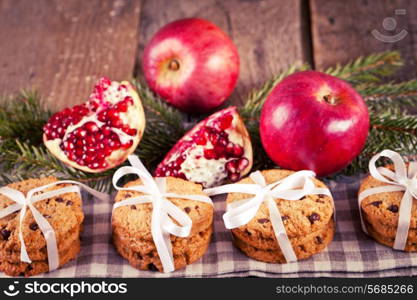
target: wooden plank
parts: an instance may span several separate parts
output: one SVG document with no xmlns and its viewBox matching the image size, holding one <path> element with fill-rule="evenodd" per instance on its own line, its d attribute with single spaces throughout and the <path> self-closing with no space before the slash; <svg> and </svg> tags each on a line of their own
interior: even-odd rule
<svg viewBox="0 0 417 300">
<path fill-rule="evenodd" d="M 257 1 L 231 0 L 226 1 L 206 0 L 202 1 L 184 0 L 178 1 L 159 0 L 155 1 L 145 1 L 142 6 L 141 25 L 141 38 L 139 46 L 140 55 L 147 42 L 157 30 L 168 22 L 187 17 L 199 17 L 207 19 L 215 23 L 231 36 L 238 48 L 241 60 L 240 77 L 237 88 L 231 97 L 231 103 L 237 104 L 243 102 L 251 88 L 260 86 L 267 79 L 285 67 L 298 61 L 302 62 L 308 60 L 308 42 L 305 38 L 306 29 L 304 25 L 302 1 L 271 0 Z M 138 76 L 141 76 L 141 65 L 139 62 L 137 72 Z"/>
<path fill-rule="evenodd" d="M 396 49 L 400 50 L 408 65 L 397 75 L 400 79 L 415 77 L 417 73 L 417 1 L 407 0 L 392 1 L 386 0 L 374 1 L 354 0 L 346 1 L 310 0 L 312 32 L 314 63 L 317 68 L 325 68 L 339 62 L 344 62 L 361 55 L 365 55 L 376 52 Z M 394 41 L 396 36 L 401 37 L 401 31 L 406 30 L 406 36 L 395 42 L 385 42 L 374 37 L 372 33 L 374 29 L 391 41 Z"/>
<path fill-rule="evenodd" d="M 0 0 L 0 93 L 11 93 L 23 88 L 37 88 L 45 98 L 48 104 L 55 109 L 85 101 L 89 94 L 96 79 L 104 75 L 116 80 L 130 79 L 133 73 L 138 39 L 138 25 L 140 13 L 140 2 L 136 0 L 91 0 L 87 1 L 79 0 L 62 1 L 58 0 L 39 0 L 35 1 L 15 0 Z"/>
</svg>

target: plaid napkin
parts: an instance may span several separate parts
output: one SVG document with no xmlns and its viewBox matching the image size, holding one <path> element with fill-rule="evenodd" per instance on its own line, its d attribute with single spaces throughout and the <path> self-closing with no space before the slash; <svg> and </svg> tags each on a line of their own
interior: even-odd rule
<svg viewBox="0 0 417 300">
<path fill-rule="evenodd" d="M 84 202 L 84 209 L 86 216 L 82 241 L 82 249 L 77 259 L 66 265 L 62 268 L 47 274 L 42 274 L 37 277 L 239 277 L 248 276 L 271 277 L 373 277 L 406 276 L 417 275 L 417 253 L 407 253 L 395 250 L 378 244 L 364 234 L 361 230 L 357 205 L 357 193 L 359 185 L 359 177 L 344 177 L 334 181 L 327 182 L 335 199 L 337 214 L 337 227 L 334 240 L 324 252 L 315 255 L 309 259 L 287 264 L 270 264 L 256 261 L 247 257 L 232 245 L 232 236 L 225 228 L 221 220 L 225 209 L 225 196 L 215 197 L 215 231 L 208 251 L 202 259 L 184 269 L 167 274 L 156 272 L 136 270 L 117 254 L 111 242 L 111 227 L 110 223 L 112 203 L 106 203 L 86 196 Z"/>
</svg>

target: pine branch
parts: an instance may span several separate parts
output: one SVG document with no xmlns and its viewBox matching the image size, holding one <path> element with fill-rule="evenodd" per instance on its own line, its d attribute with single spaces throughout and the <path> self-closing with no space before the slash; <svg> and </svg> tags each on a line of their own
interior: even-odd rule
<svg viewBox="0 0 417 300">
<path fill-rule="evenodd" d="M 417 116 L 411 115 L 407 115 L 402 112 L 396 115 L 388 111 L 386 113 L 371 116 L 371 126 L 367 142 L 363 151 L 342 173 L 348 175 L 352 175 L 361 172 L 366 172 L 368 169 L 368 164 L 371 157 L 385 149 L 390 149 L 406 156 L 412 154 L 416 154 L 417 150 Z"/>
<path fill-rule="evenodd" d="M 355 85 L 367 82 L 378 82 L 383 78 L 393 75 L 404 63 L 399 52 L 397 51 L 389 51 L 387 52 L 378 53 L 363 57 L 363 56 L 351 61 L 344 65 L 338 64 L 325 70 L 325 73 L 338 77 L 347 81 Z"/>
<path fill-rule="evenodd" d="M 413 79 L 413 80 L 397 83 L 391 82 L 383 84 L 363 84 L 362 86 L 358 86 L 357 89 L 364 98 L 368 105 L 371 110 L 377 111 L 381 111 L 389 109 L 404 109 L 408 107 L 413 107 L 417 105 L 417 80 Z"/>
<path fill-rule="evenodd" d="M 51 112 L 44 107 L 40 101 L 38 93 L 27 91 L 22 91 L 18 97 L 3 97 L 0 101 L 0 135 L 2 142 L 6 143 L 9 150 L 14 144 L 9 142 L 18 139 L 29 143 L 32 145 L 38 145 L 42 144 L 42 135 L 43 131 L 39 130 L 51 116 Z"/>
<path fill-rule="evenodd" d="M 266 82 L 263 85 L 260 89 L 255 89 L 250 93 L 248 98 L 243 107 L 241 107 L 239 111 L 245 123 L 251 138 L 254 154 L 253 170 L 274 168 L 276 166 L 268 157 L 262 145 L 259 133 L 259 118 L 261 109 L 267 97 L 274 87 L 286 77 L 296 72 L 309 69 L 308 64 L 296 64 L 291 66 L 286 70 L 282 71 Z"/>
<path fill-rule="evenodd" d="M 265 82 L 262 87 L 258 89 L 254 89 L 249 95 L 247 100 L 242 108 L 240 108 L 240 113 L 242 117 L 248 120 L 253 119 L 258 119 L 260 112 L 264 102 L 269 94 L 276 85 L 286 77 L 296 72 L 306 70 L 310 68 L 308 64 L 304 64 L 300 65 L 299 63 L 291 66 L 287 69 L 280 72 L 271 79 Z"/>
<path fill-rule="evenodd" d="M 139 146 L 135 152 L 150 170 L 156 167 L 157 164 L 162 161 L 165 155 L 171 148 L 185 133 L 185 129 L 182 122 L 185 120 L 185 115 L 178 110 L 169 105 L 163 100 L 157 96 L 148 88 L 143 85 L 138 81 L 134 81 L 133 84 L 134 84 L 144 106 L 146 118 L 146 126 L 144 134 Z"/>
</svg>

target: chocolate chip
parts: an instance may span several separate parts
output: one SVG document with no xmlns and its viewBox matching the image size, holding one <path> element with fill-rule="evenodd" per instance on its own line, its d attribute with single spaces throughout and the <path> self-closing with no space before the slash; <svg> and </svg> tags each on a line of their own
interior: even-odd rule
<svg viewBox="0 0 417 300">
<path fill-rule="evenodd" d="M 136 210 L 138 208 L 134 205 L 132 205 L 129 207 L 133 210 Z"/>
<path fill-rule="evenodd" d="M 136 256 L 139 260 L 142 260 L 143 259 L 142 255 L 138 252 L 137 251 Z"/>
<path fill-rule="evenodd" d="M 66 206 L 72 206 L 73 205 L 73 201 L 70 201 L 70 200 L 66 202 Z"/>
<path fill-rule="evenodd" d="M 19 273 L 19 276 L 25 276 L 25 274 L 26 273 L 23 272 Z"/>
<path fill-rule="evenodd" d="M 190 207 L 185 207 L 184 210 L 186 213 L 190 213 L 191 209 Z"/>
<path fill-rule="evenodd" d="M 51 218 L 51 216 L 46 214 L 44 214 L 43 217 L 49 219 L 47 218 Z"/>
<path fill-rule="evenodd" d="M 126 199 L 131 198 L 132 194 L 130 193 L 126 193 L 123 198 Z"/>
<path fill-rule="evenodd" d="M 376 207 L 377 207 L 381 206 L 379 205 L 382 204 L 382 201 L 373 201 L 375 202 L 371 202 L 370 205 L 372 205 Z"/>
<path fill-rule="evenodd" d="M 33 270 L 33 268 L 31 264 L 30 263 L 27 267 L 27 271 L 29 271 Z"/>
<path fill-rule="evenodd" d="M 54 200 L 59 203 L 64 202 L 63 198 L 59 197 Z"/>
<path fill-rule="evenodd" d="M 265 218 L 260 219 L 256 220 L 258 221 L 258 223 L 262 224 L 270 222 L 269 221 L 269 220 Z"/>
<path fill-rule="evenodd" d="M 153 263 L 149 263 L 151 264 L 147 264 L 149 265 L 147 266 L 149 270 L 154 271 L 158 271 L 158 270 L 154 264 Z"/>
<path fill-rule="evenodd" d="M 7 241 L 9 238 L 11 234 L 11 231 L 10 231 L 6 229 L 2 229 L 0 232 L 1 236 L 2 236 L 3 240 Z"/>
<path fill-rule="evenodd" d="M 302 245 L 299 246 L 299 247 L 301 251 L 306 252 L 306 250 L 304 246 Z"/>
<path fill-rule="evenodd" d="M 394 213 L 397 213 L 399 208 L 398 207 L 397 205 L 391 205 L 388 207 L 388 211 L 389 210 Z"/>
<path fill-rule="evenodd" d="M 322 199 L 323 198 L 325 198 L 325 195 L 321 194 L 319 194 L 318 197 Z"/>
<path fill-rule="evenodd" d="M 316 240 L 318 244 L 322 244 L 323 242 L 322 238 L 320 236 L 316 236 Z"/>
<path fill-rule="evenodd" d="M 303 200 L 307 198 L 305 196 L 300 199 L 301 200 Z"/>
<path fill-rule="evenodd" d="M 199 209 L 199 206 L 197 205 L 196 204 L 195 209 Z"/>
<path fill-rule="evenodd" d="M 320 215 L 316 214 L 318 213 L 314 213 L 312 214 L 308 217 L 308 218 L 311 224 L 312 224 L 316 221 L 319 221 L 320 219 Z"/>
<path fill-rule="evenodd" d="M 245 229 L 245 233 L 250 236 L 252 235 L 250 231 L 247 229 Z"/>
<path fill-rule="evenodd" d="M 38 229 L 39 228 L 37 224 L 35 223 L 31 223 L 29 227 L 30 229 L 34 231 Z"/>
<path fill-rule="evenodd" d="M 290 217 L 286 215 L 285 215 L 281 217 L 282 221 L 286 221 L 286 220 L 290 219 Z"/>
<path fill-rule="evenodd" d="M 46 201 L 46 205 L 49 205 L 50 201 L 50 199 L 47 199 Z"/>
</svg>

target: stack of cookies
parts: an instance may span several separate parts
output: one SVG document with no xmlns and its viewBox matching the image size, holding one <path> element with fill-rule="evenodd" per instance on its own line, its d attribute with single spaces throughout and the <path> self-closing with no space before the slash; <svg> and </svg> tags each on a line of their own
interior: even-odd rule
<svg viewBox="0 0 417 300">
<path fill-rule="evenodd" d="M 30 276 L 49 271 L 46 243 L 44 236 L 34 218 L 30 209 L 27 209 L 22 228 L 23 235 L 27 251 L 32 263 L 27 263 L 20 261 L 20 254 L 21 244 L 19 238 L 19 226 L 20 210 L 1 219 L 0 220 L 0 270 L 10 276 Z M 55 231 L 59 255 L 59 265 L 60 267 L 76 257 L 80 250 L 80 234 L 84 217 L 81 199 L 77 193 L 67 193 L 37 202 L 33 205 L 46 219 Z M 15 183 L 9 184 L 8 187 L 20 191 L 25 195 L 31 189 L 52 183 L 58 180 L 53 177 L 39 179 L 31 179 Z M 16 203 L 5 196 L 0 195 L 0 210 Z M 44 191 L 57 190 L 69 184 L 60 184 L 45 189 Z"/>
<path fill-rule="evenodd" d="M 374 194 L 367 197 L 361 202 L 361 207 L 363 220 L 369 235 L 381 244 L 391 247 L 393 247 L 397 231 L 399 215 L 399 209 L 401 201 L 404 195 L 404 191 L 399 191 L 397 192 L 389 192 Z M 417 199 L 414 197 L 412 208 L 410 226 L 408 233 L 408 237 L 404 251 L 410 252 L 417 251 Z M 362 182 L 360 187 L 359 194 L 368 189 L 381 186 L 386 186 L 387 183 L 382 182 L 369 175 Z M 393 165 L 384 166 L 393 171 L 394 169 Z"/>
<path fill-rule="evenodd" d="M 286 231 L 295 253 L 298 259 L 305 259 L 323 250 L 332 241 L 334 233 L 335 227 L 333 216 L 334 210 L 331 196 L 321 195 L 309 195 L 297 201 L 292 201 L 281 199 L 274 199 L 280 212 Z M 253 219 L 246 224 L 232 230 L 235 245 L 248 256 L 257 260 L 273 263 L 286 263 L 286 260 L 279 246 L 271 223 L 269 211 L 267 204 L 263 202 Z M 262 172 L 267 184 L 269 184 L 285 178 L 294 173 L 293 171 L 281 170 L 267 170 Z M 226 202 L 230 203 L 252 197 L 254 195 L 239 193 L 229 193 Z M 248 177 L 236 182 L 239 184 L 254 184 L 253 180 Z M 326 188 L 325 184 L 314 178 L 313 181 L 318 188 Z"/>
<path fill-rule="evenodd" d="M 132 266 L 141 270 L 157 270 L 163 272 L 163 268 L 155 245 L 152 238 L 151 229 L 152 204 L 149 203 L 118 207 L 113 213 L 112 219 L 113 237 L 113 241 L 116 248 L 120 255 L 127 259 Z M 213 205 L 204 202 L 189 200 L 178 198 L 168 198 L 168 200 L 188 214 L 193 223 L 189 237 L 183 238 L 171 235 L 172 250 L 173 252 L 175 269 L 179 269 L 200 259 L 206 251 L 210 242 L 213 229 Z M 166 177 L 166 192 L 184 195 L 204 195 L 201 185 L 188 181 L 172 177 Z M 115 200 L 116 202 L 142 195 L 140 192 L 126 191 L 122 190 L 117 193 Z M 140 179 L 126 183 L 125 187 L 137 186 L 141 184 Z"/>
</svg>

